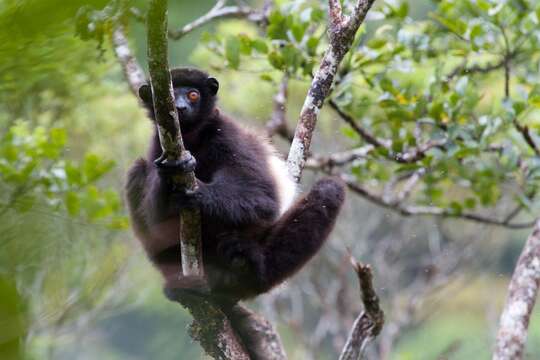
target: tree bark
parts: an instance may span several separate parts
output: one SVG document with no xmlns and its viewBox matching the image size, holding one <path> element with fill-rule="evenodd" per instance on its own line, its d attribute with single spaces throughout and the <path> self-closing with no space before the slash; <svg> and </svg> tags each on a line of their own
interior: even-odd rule
<svg viewBox="0 0 540 360">
<path fill-rule="evenodd" d="M 500 326 L 497 337 L 493 360 L 507 360 L 522 359 L 524 355 L 524 350 L 527 338 L 529 321 L 535 304 L 540 284 L 540 220 L 537 220 L 532 233 L 528 238 L 525 244 L 516 266 L 514 273 L 510 282 L 506 304 L 501 315 Z"/>
<path fill-rule="evenodd" d="M 168 25 L 167 16 L 168 0 L 152 0 L 148 12 L 148 40 L 148 58 L 155 116 L 161 145 L 166 161 L 178 161 L 191 156 L 185 149 L 182 139 L 178 115 L 174 102 L 174 95 L 167 57 L 168 53 L 167 34 Z M 180 213 L 180 237 L 182 261 L 183 276 L 203 276 L 200 224 L 200 211 L 196 209 L 182 209 Z M 174 177 L 177 187 L 195 191 L 197 187 L 195 174 L 191 172 L 187 174 L 180 174 Z"/>
<path fill-rule="evenodd" d="M 329 28 L 328 33 L 330 40 L 328 48 L 314 77 L 302 108 L 287 160 L 289 172 L 297 182 L 299 182 L 308 155 L 312 137 L 321 107 L 329 94 L 336 73 L 341 62 L 351 46 L 357 31 L 375 0 L 358 0 L 354 9 L 349 16 L 343 16 L 341 7 L 340 0 L 329 0 Z"/>
<path fill-rule="evenodd" d="M 364 311 L 358 316 L 353 325 L 348 338 L 340 356 L 338 360 L 357 360 L 362 358 L 365 348 L 380 332 L 384 324 L 384 313 L 379 305 L 379 299 L 374 289 L 372 272 L 370 266 L 359 263 L 350 255 L 351 263 L 356 272 L 359 281 L 361 292 L 361 296 L 364 307 Z"/>
<path fill-rule="evenodd" d="M 185 149 L 181 135 L 180 124 L 174 101 L 174 95 L 167 57 L 168 53 L 167 34 L 167 0 L 151 0 L 148 12 L 148 57 L 154 110 L 164 161 L 177 161 L 190 156 Z M 227 360 L 231 359 L 248 360 L 249 356 L 234 332 L 226 316 L 217 305 L 201 296 L 178 296 L 176 300 L 189 309 L 195 320 L 190 329 L 191 335 L 194 339 L 199 341 L 207 354 L 217 359 Z M 182 276 L 194 276 L 202 278 L 204 274 L 202 261 L 200 223 L 200 212 L 196 209 L 187 209 L 180 212 L 180 237 L 182 257 Z M 196 190 L 196 176 L 192 173 L 175 176 L 174 180 L 177 186 L 186 188 L 190 190 Z"/>
</svg>

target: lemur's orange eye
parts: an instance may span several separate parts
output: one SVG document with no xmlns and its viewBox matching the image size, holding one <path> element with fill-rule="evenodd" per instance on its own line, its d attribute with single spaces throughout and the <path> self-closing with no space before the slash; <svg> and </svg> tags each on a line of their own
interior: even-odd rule
<svg viewBox="0 0 540 360">
<path fill-rule="evenodd" d="M 196 102 L 199 99 L 200 95 L 198 91 L 192 90 L 193 91 L 189 91 L 187 95 L 188 100 L 192 102 Z"/>
</svg>

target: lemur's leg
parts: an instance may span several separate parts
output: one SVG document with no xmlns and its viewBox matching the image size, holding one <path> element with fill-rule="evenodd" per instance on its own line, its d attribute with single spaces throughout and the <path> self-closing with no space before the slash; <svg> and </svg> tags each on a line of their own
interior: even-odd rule
<svg viewBox="0 0 540 360">
<path fill-rule="evenodd" d="M 128 207 L 132 218 L 132 222 L 137 233 L 141 232 L 146 233 L 148 227 L 147 220 L 143 208 L 146 191 L 145 191 L 148 172 L 147 162 L 142 158 L 136 160 L 132 167 L 130 169 L 127 176 L 127 181 L 125 186 L 126 190 L 126 198 Z"/>
<path fill-rule="evenodd" d="M 308 261 L 312 258 L 321 247 L 333 228 L 336 219 L 345 198 L 345 190 L 344 185 L 341 181 L 334 178 L 326 178 L 318 181 L 307 195 L 298 201 L 291 209 L 286 212 L 273 228 L 266 240 L 264 246 L 264 273 L 261 280 L 263 280 L 261 291 L 264 292 L 281 282 L 296 272 Z"/>
<path fill-rule="evenodd" d="M 221 242 L 218 248 L 218 252 L 228 265 L 224 267 L 233 273 L 237 284 L 233 285 L 235 295 L 240 294 L 240 298 L 249 297 L 265 292 L 290 276 L 304 265 L 320 248 L 332 229 L 344 199 L 345 195 L 344 185 L 338 180 L 331 178 L 319 180 L 307 195 L 298 201 L 262 236 L 262 240 L 252 239 L 243 239 L 232 236 Z M 221 278 L 227 273 L 223 268 L 212 287 L 219 291 L 223 282 Z M 231 287 L 231 282 L 225 287 Z"/>
</svg>

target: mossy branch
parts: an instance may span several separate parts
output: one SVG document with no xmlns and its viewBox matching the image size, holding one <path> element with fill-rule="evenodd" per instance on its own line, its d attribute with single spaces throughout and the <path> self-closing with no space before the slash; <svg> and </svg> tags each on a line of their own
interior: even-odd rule
<svg viewBox="0 0 540 360">
<path fill-rule="evenodd" d="M 184 159 L 190 156 L 184 146 L 181 134 L 178 114 L 174 102 L 174 96 L 167 56 L 168 52 L 167 33 L 168 24 L 167 15 L 168 0 L 152 0 L 150 4 L 147 20 L 148 60 L 151 85 L 153 96 L 153 104 L 164 161 L 176 161 Z M 180 235 L 183 276 L 204 276 L 202 261 L 200 219 L 200 211 L 196 209 L 182 209 L 180 215 Z M 174 177 L 174 181 L 177 187 L 196 191 L 197 184 L 194 172 L 185 174 L 180 174 Z"/>
</svg>

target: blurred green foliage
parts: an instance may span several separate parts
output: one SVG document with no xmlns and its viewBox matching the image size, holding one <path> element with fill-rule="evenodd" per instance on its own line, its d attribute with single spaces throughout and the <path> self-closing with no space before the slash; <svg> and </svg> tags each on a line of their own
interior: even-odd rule
<svg viewBox="0 0 540 360">
<path fill-rule="evenodd" d="M 113 168 L 114 162 L 105 160 L 94 154 L 86 154 L 81 163 L 65 160 L 63 152 L 66 140 L 66 130 L 58 127 L 47 130 L 44 126 L 38 126 L 31 130 L 27 122 L 20 122 L 10 127 L 0 144 L 0 182 L 3 186 L 2 197 L 3 202 L 0 206 L 0 214 L 13 209 L 22 212 L 31 210 L 38 201 L 42 200 L 51 206 L 51 211 L 62 211 L 86 221 L 96 221 L 105 220 L 104 225 L 113 228 L 127 228 L 127 219 L 121 213 L 120 199 L 117 192 L 112 190 L 102 191 L 93 184 Z"/>
<path fill-rule="evenodd" d="M 539 5 L 533 1 L 448 1 L 437 2 L 436 8 L 423 20 L 413 20 L 409 15 L 410 5 L 406 2 L 393 1 L 381 2 L 369 15 L 378 22 L 368 24 L 359 31 L 353 50 L 342 65 L 332 97 L 338 106 L 372 134 L 392 145 L 388 148 L 379 147 L 366 158 L 355 162 L 350 170 L 361 183 L 370 183 L 379 188 L 392 179 L 394 174 L 406 175 L 418 169 L 426 169 L 416 201 L 419 205 L 435 205 L 457 215 L 463 212 L 494 207 L 508 193 L 501 187 L 512 185 L 511 196 L 516 204 L 531 213 L 539 182 L 540 162 L 533 150 L 523 139 L 515 123 L 526 126 L 535 142 L 540 141 L 537 134 L 540 124 L 535 120 L 539 112 L 538 72 L 540 57 Z M 285 72 L 297 79 L 309 80 L 314 66 L 326 47 L 325 26 L 325 11 L 322 3 L 315 1 L 287 1 L 271 13 L 265 33 L 252 34 L 240 28 L 232 33 L 208 33 L 203 36 L 204 45 L 214 56 L 210 64 L 214 67 L 259 71 L 261 80 L 276 81 L 276 71 Z M 434 146 L 417 160 L 405 163 L 396 160 L 399 156 L 431 142 L 444 142 L 443 146 Z M 503 59 L 507 58 L 511 68 L 510 95 L 505 94 Z M 345 126 L 342 132 L 358 146 L 364 145 L 366 140 Z"/>
</svg>

